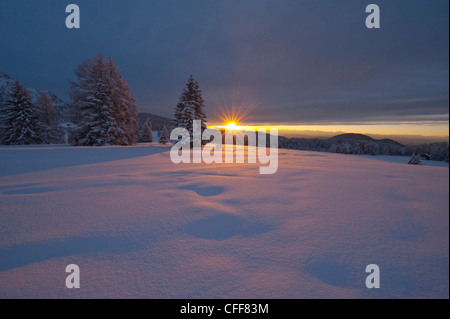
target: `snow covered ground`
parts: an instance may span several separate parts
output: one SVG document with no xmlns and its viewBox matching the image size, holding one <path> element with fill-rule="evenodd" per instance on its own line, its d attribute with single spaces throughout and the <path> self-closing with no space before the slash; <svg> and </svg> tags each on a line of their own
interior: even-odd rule
<svg viewBox="0 0 450 319">
<path fill-rule="evenodd" d="M 386 161 L 379 158 L 288 150 L 280 150 L 278 172 L 274 175 L 259 175 L 259 164 L 173 164 L 169 157 L 170 147 L 154 144 L 129 147 L 76 148 L 65 146 L 42 146 L 0 147 L 0 298 L 91 298 L 95 297 L 186 298 L 449 298 L 449 167 L 415 166 Z M 365 266 L 377 263 L 381 272 L 381 289 L 366 289 Z M 81 289 L 67 289 L 65 268 L 67 264 L 77 264 L 81 271 Z"/>
<path fill-rule="evenodd" d="M 399 156 L 379 155 L 375 156 L 369 155 L 355 155 L 365 158 L 390 162 L 404 164 L 409 162 L 410 156 Z M 445 167 L 449 167 L 449 162 L 428 160 L 422 159 L 421 161 L 421 165 L 430 166 Z"/>
</svg>

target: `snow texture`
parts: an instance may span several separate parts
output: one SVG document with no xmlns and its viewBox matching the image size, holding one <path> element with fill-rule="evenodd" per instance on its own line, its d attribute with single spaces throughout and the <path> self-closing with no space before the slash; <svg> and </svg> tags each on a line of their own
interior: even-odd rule
<svg viewBox="0 0 450 319">
<path fill-rule="evenodd" d="M 407 165 L 408 156 L 400 164 L 370 157 L 288 150 L 280 150 L 278 172 L 274 175 L 259 175 L 259 164 L 173 164 L 169 157 L 170 146 L 153 143 L 128 147 L 0 146 L 0 298 L 332 298 L 449 298 L 449 167 Z M 81 289 L 65 289 L 65 269 L 68 264 L 77 264 L 81 271 Z M 381 289 L 366 289 L 365 266 L 377 263 L 381 272 Z"/>
</svg>

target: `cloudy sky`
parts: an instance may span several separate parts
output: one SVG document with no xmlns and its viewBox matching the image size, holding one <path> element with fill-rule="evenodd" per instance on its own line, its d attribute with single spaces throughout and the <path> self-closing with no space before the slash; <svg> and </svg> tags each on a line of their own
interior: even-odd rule
<svg viewBox="0 0 450 319">
<path fill-rule="evenodd" d="M 170 117 L 182 88 L 191 73 L 198 80 L 207 104 L 207 114 L 214 120 L 220 108 L 238 106 L 244 110 L 252 107 L 246 122 L 285 125 L 368 125 L 376 132 L 376 125 L 388 125 L 393 131 L 401 125 L 410 128 L 409 134 L 448 134 L 449 108 L 449 4 L 448 0 L 376 0 L 372 1 L 352 0 L 151 0 L 75 0 L 71 1 L 51 0 L 30 1 L 4 0 L 0 2 L 0 70 L 32 87 L 50 90 L 68 99 L 69 80 L 74 79 L 73 69 L 84 60 L 100 53 L 115 60 L 138 100 L 139 110 Z M 77 3 L 81 10 L 81 28 L 68 30 L 65 26 L 65 6 L 71 3 Z M 377 3 L 381 10 L 381 29 L 367 29 L 365 7 L 371 3 Z"/>
</svg>

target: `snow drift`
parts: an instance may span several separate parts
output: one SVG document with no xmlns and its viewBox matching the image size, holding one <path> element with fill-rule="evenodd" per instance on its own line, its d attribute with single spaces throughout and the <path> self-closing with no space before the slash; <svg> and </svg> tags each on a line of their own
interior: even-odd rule
<svg viewBox="0 0 450 319">
<path fill-rule="evenodd" d="M 414 166 L 366 157 L 287 150 L 280 150 L 278 172 L 274 175 L 259 175 L 259 164 L 173 164 L 168 156 L 170 147 L 153 144 L 128 147 L 11 146 L 0 148 L 0 298 L 352 298 L 449 298 L 449 167 Z M 81 289 L 65 289 L 65 266 L 76 263 L 81 269 Z M 381 289 L 366 289 L 365 266 L 377 263 L 381 272 Z"/>
</svg>

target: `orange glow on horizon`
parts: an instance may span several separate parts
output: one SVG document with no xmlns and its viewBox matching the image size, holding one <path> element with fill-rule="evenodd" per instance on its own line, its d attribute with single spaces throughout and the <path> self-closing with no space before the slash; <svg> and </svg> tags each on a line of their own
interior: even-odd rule
<svg viewBox="0 0 450 319">
<path fill-rule="evenodd" d="M 448 116 L 441 116 L 442 119 L 438 121 L 416 121 L 412 120 L 408 121 L 374 121 L 355 123 L 305 124 L 307 125 L 272 123 L 257 123 L 249 121 L 248 116 L 255 105 L 245 107 L 242 105 L 235 104 L 230 107 L 219 107 L 219 112 L 213 117 L 216 119 L 209 123 L 208 127 L 215 128 L 233 130 L 239 130 L 278 129 L 279 135 L 289 137 L 301 136 L 310 137 L 329 137 L 344 133 L 351 133 L 386 136 L 420 136 L 427 137 L 444 138 L 448 139 L 449 135 L 449 127 Z"/>
<path fill-rule="evenodd" d="M 322 125 L 297 125 L 265 124 L 257 124 L 253 123 L 245 125 L 242 124 L 238 125 L 234 122 L 225 121 L 226 124 L 212 123 L 208 126 L 209 128 L 230 129 L 237 129 L 241 130 L 252 129 L 252 130 L 277 128 L 280 135 L 286 134 L 291 135 L 306 133 L 311 135 L 316 132 L 326 136 L 327 132 L 329 136 L 345 133 L 373 134 L 380 135 L 416 135 L 434 137 L 442 137 L 444 138 L 449 136 L 449 123 L 405 123 L 379 124 L 375 123 L 363 124 Z"/>
</svg>

